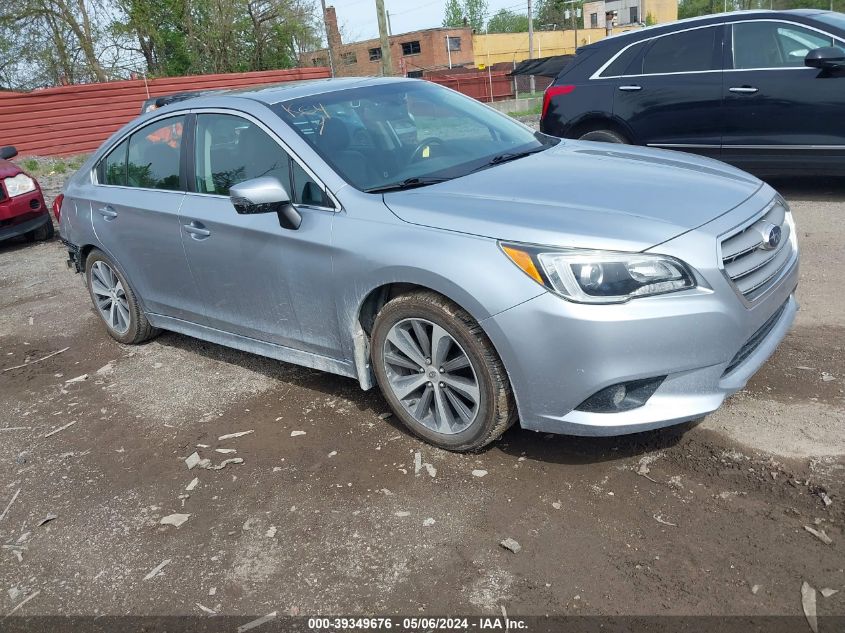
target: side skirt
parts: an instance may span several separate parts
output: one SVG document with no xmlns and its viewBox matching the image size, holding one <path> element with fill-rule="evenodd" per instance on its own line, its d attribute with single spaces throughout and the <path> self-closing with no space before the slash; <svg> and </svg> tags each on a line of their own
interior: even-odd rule
<svg viewBox="0 0 845 633">
<path fill-rule="evenodd" d="M 290 363 L 357 379 L 358 375 L 352 363 L 258 340 L 238 335 L 179 319 L 147 312 L 147 318 L 154 327 L 175 332 L 225 346 Z"/>
</svg>

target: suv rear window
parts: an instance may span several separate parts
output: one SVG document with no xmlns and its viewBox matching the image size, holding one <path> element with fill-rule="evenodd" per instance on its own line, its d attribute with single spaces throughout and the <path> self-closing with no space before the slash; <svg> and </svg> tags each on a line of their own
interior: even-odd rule
<svg viewBox="0 0 845 633">
<path fill-rule="evenodd" d="M 715 49 L 716 36 L 718 26 L 691 30 L 664 36 L 655 39 L 643 58 L 642 67 L 642 74 L 658 74 L 682 72 L 696 72 L 719 69 L 718 62 L 714 53 Z"/>
</svg>

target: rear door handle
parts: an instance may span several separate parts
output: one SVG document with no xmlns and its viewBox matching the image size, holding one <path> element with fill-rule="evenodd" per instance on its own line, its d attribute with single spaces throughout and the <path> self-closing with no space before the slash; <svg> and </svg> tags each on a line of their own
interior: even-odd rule
<svg viewBox="0 0 845 633">
<path fill-rule="evenodd" d="M 623 85 L 618 87 L 619 90 L 624 91 L 638 91 L 642 89 L 643 88 L 639 85 Z"/>
<path fill-rule="evenodd" d="M 211 232 L 205 228 L 201 222 L 193 221 L 189 224 L 182 225 L 187 233 L 191 235 L 193 239 L 201 240 L 207 238 L 211 235 Z"/>
<path fill-rule="evenodd" d="M 118 215 L 117 213 L 111 205 L 107 205 L 102 207 L 97 210 L 99 214 L 107 220 L 111 220 L 115 219 Z"/>
<path fill-rule="evenodd" d="M 747 94 L 753 94 L 758 92 L 758 88 L 749 86 L 741 86 L 739 87 L 732 87 L 728 90 L 734 93 Z"/>
</svg>

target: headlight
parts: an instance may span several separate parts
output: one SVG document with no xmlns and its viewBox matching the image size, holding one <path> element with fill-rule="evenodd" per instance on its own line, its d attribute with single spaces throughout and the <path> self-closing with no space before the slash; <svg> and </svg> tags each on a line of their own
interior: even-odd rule
<svg viewBox="0 0 845 633">
<path fill-rule="evenodd" d="M 669 256 L 648 254 L 574 249 L 552 250 L 513 244 L 502 244 L 502 249 L 515 264 L 533 279 L 550 290 L 574 302 L 589 303 L 622 303 L 634 298 L 662 294 L 696 287 L 695 277 L 686 264 Z"/>
<path fill-rule="evenodd" d="M 36 188 L 35 181 L 25 174 L 21 173 L 13 177 L 4 179 L 4 184 L 9 197 L 14 197 L 34 191 Z"/>
</svg>

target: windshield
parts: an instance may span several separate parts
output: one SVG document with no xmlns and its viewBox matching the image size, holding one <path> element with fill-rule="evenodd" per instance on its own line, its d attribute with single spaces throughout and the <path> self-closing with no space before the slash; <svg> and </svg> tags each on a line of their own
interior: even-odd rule
<svg viewBox="0 0 845 633">
<path fill-rule="evenodd" d="M 280 103 L 274 106 L 275 111 L 303 138 L 348 182 L 362 191 L 375 190 L 411 182 L 418 185 L 461 176 L 487 165 L 501 162 L 501 156 L 537 151 L 557 141 L 532 132 L 509 118 L 491 110 L 475 100 L 426 81 L 406 81 L 389 83 L 322 94 Z"/>
</svg>

